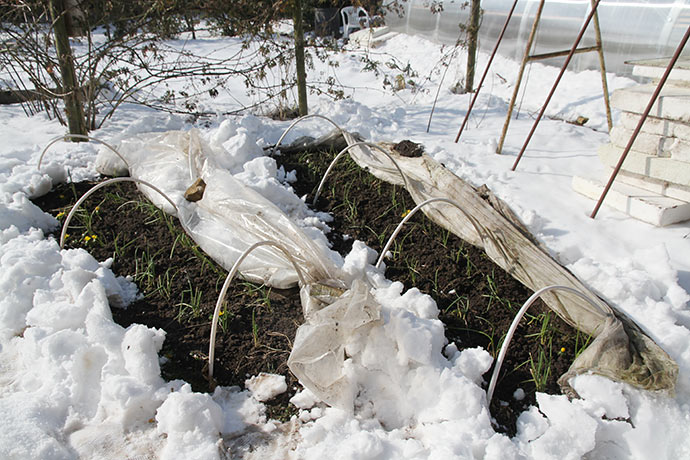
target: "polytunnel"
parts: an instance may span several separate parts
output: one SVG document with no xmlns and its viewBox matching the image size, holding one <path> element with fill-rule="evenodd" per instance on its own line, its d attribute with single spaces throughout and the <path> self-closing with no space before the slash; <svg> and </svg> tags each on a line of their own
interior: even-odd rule
<svg viewBox="0 0 690 460">
<path fill-rule="evenodd" d="M 633 69 L 626 61 L 665 57 L 672 55 L 690 23 L 690 0 L 601 0 L 597 9 L 600 25 L 607 71 L 629 76 Z M 458 25 L 468 24 L 470 11 L 468 2 L 457 0 L 393 0 L 385 3 L 390 4 L 396 2 L 402 6 L 399 13 L 389 12 L 386 16 L 386 24 L 393 30 L 410 34 L 418 34 L 439 42 L 453 44 L 464 34 Z M 588 0 L 546 0 L 540 20 L 534 48 L 531 54 L 537 54 L 570 49 L 589 13 L 592 1 Z M 512 59 L 521 60 L 541 0 L 519 0 L 497 53 Z M 481 0 L 482 16 L 479 32 L 480 49 L 491 50 L 494 46 L 513 4 L 511 0 Z M 574 57 L 570 65 L 572 70 L 599 69 L 598 53 L 582 53 Z M 591 23 L 579 46 L 587 47 L 596 45 L 594 30 Z M 556 58 L 545 62 L 560 66 L 564 60 Z M 690 55 L 690 50 L 686 50 L 684 55 Z"/>
</svg>

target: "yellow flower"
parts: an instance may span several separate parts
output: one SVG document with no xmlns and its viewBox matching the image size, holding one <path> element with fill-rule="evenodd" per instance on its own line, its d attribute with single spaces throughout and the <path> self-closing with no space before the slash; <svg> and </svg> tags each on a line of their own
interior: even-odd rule
<svg viewBox="0 0 690 460">
<path fill-rule="evenodd" d="M 565 347 L 561 347 L 560 352 L 563 353 L 567 350 L 566 349 Z"/>
<path fill-rule="evenodd" d="M 409 210 L 404 211 L 401 216 L 403 218 L 404 218 L 408 215 L 410 214 L 411 210 L 407 209 Z"/>
<path fill-rule="evenodd" d="M 84 241 L 87 242 L 91 240 L 91 236 L 87 235 L 84 237 Z"/>
<path fill-rule="evenodd" d="M 97 238 L 97 236 L 98 235 L 95 234 L 91 235 L 91 238 L 94 240 L 98 239 Z"/>
<path fill-rule="evenodd" d="M 225 315 L 223 314 L 226 313 L 222 310 L 219 312 L 219 316 Z"/>
<path fill-rule="evenodd" d="M 93 210 L 96 212 L 98 212 L 100 210 L 100 206 L 95 206 L 97 207 Z"/>
</svg>

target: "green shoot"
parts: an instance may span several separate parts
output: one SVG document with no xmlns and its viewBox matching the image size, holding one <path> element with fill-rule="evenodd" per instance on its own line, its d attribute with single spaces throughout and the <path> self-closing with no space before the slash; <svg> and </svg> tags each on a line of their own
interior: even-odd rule
<svg viewBox="0 0 690 460">
<path fill-rule="evenodd" d="M 550 368 L 551 354 L 547 357 L 546 353 L 543 348 L 540 348 L 536 361 L 533 357 L 531 352 L 529 361 L 530 365 L 530 374 L 532 375 L 532 379 L 538 392 L 544 392 L 546 389 L 551 370 Z"/>
<path fill-rule="evenodd" d="M 256 321 L 256 308 L 252 309 L 252 328 L 253 342 L 255 347 L 259 347 L 258 330 L 258 325 Z"/>
<path fill-rule="evenodd" d="M 179 308 L 178 321 L 182 319 L 186 315 L 188 310 L 191 317 L 196 318 L 200 316 L 201 312 L 201 307 L 202 293 L 199 289 L 194 287 L 190 281 L 188 281 L 188 288 L 181 293 L 181 300 L 177 305 Z"/>
</svg>

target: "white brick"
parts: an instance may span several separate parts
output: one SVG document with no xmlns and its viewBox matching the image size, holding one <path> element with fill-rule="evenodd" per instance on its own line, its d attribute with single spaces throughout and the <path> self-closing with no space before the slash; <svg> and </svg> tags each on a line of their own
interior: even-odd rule
<svg viewBox="0 0 690 460">
<path fill-rule="evenodd" d="M 640 132 L 645 133 L 675 137 L 690 141 L 690 125 L 665 119 L 648 116 L 645 121 Z M 629 112 L 622 112 L 620 117 L 619 126 L 628 130 L 633 131 L 636 127 L 642 115 Z"/>
<path fill-rule="evenodd" d="M 625 171 L 631 172 L 636 174 L 648 176 L 654 179 L 684 186 L 690 185 L 690 162 L 681 161 L 671 158 L 662 158 L 656 157 L 630 150 L 622 166 Z M 598 154 L 601 161 L 604 165 L 612 168 L 616 166 L 624 150 L 624 149 L 611 144 L 604 144 L 599 147 Z"/>
<path fill-rule="evenodd" d="M 621 170 L 616 177 L 615 181 L 623 183 L 649 191 L 663 196 L 667 196 L 673 198 L 683 201 L 690 202 L 690 186 L 684 186 L 654 179 L 649 177 L 636 174 Z M 614 169 L 608 169 L 604 181 L 608 181 Z"/>
<path fill-rule="evenodd" d="M 690 219 L 690 203 L 654 194 L 647 191 L 624 184 L 615 182 L 604 199 L 603 204 L 623 212 L 639 220 L 658 226 L 664 226 Z M 572 186 L 575 191 L 594 200 L 599 200 L 604 189 L 604 184 L 598 181 L 575 176 L 572 182 Z"/>
<path fill-rule="evenodd" d="M 690 141 L 676 137 L 672 137 L 640 132 L 633 143 L 632 150 L 651 155 L 668 158 L 673 158 L 682 161 L 690 162 Z M 613 128 L 610 135 L 612 144 L 624 149 L 632 136 L 633 131 L 618 126 Z"/>
<path fill-rule="evenodd" d="M 669 58 L 662 58 L 636 62 L 631 73 L 635 76 L 650 78 L 658 82 L 665 72 L 670 60 Z M 690 70 L 688 58 L 681 57 L 675 64 L 669 75 L 666 84 L 683 85 L 690 85 Z"/>
<path fill-rule="evenodd" d="M 661 118 L 684 122 L 690 122 L 690 88 L 686 87 L 670 86 L 665 86 L 652 108 L 650 115 Z M 611 105 L 616 108 L 625 111 L 642 114 L 647 106 L 656 87 L 655 85 L 640 85 L 617 90 L 613 92 L 611 99 Z"/>
<path fill-rule="evenodd" d="M 650 155 L 663 156 L 670 156 L 669 150 L 676 140 L 676 138 L 641 132 L 639 132 L 632 146 L 632 150 Z M 617 126 L 611 130 L 610 137 L 612 143 L 617 146 L 624 149 L 627 145 L 634 131 Z"/>
</svg>

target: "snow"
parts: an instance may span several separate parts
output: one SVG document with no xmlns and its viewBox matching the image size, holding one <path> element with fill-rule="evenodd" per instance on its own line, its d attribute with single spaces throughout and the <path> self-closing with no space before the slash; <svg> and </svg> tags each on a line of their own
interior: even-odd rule
<svg viewBox="0 0 690 460">
<path fill-rule="evenodd" d="M 267 401 L 272 399 L 276 396 L 287 391 L 287 385 L 285 376 L 265 373 L 260 373 L 259 375 L 253 376 L 245 381 L 245 387 L 251 392 L 253 397 L 259 401 Z"/>
<path fill-rule="evenodd" d="M 598 72 L 566 73 L 516 172 L 509 171 L 558 70 L 534 63 L 529 70 L 518 119 L 512 120 L 502 155 L 494 154 L 519 64 L 497 56 L 460 143 L 453 142 L 471 95 L 451 94 L 450 89 L 463 76 L 464 54 L 458 52 L 442 85 L 428 134 L 426 128 L 441 76 L 439 61 L 450 50 L 417 37 L 398 35 L 372 51 L 354 49 L 331 56 L 337 69 L 315 62 L 314 81 L 336 74 L 349 99 L 338 101 L 310 95 L 310 109 L 369 140 L 397 142 L 406 138 L 421 143 L 435 159 L 475 186 L 485 184 L 508 204 L 555 257 L 593 290 L 633 318 L 680 366 L 675 394 L 653 394 L 594 375 L 577 376 L 572 383 L 582 399 L 569 400 L 563 395 L 538 394 L 537 405 L 519 416 L 517 436 L 510 438 L 493 430 L 481 376 L 492 365 L 486 350 L 443 348 L 443 328 L 432 300 L 415 289 L 406 291 L 373 267 L 377 251 L 358 242 L 345 260 L 337 260 L 348 283 L 366 274 L 377 286 L 373 294 L 381 306 L 382 324 L 360 341 L 350 341 L 344 373 L 359 390 L 354 412 L 326 406 L 307 389 L 291 398 L 301 413 L 285 425 L 267 418 L 262 401 L 286 389 L 278 376 L 249 376 L 248 390 L 220 387 L 211 395 L 195 393 L 182 381 L 165 382 L 160 376 L 159 353 L 166 331 L 139 325 L 123 328 L 113 322 L 110 305 L 127 305 L 137 294 L 132 281 L 112 275 L 109 261 L 96 261 L 85 250 L 62 250 L 48 234 L 59 223 L 28 201 L 60 181 L 97 178 L 96 157 L 104 148 L 95 143 L 55 143 L 46 154 L 40 171 L 35 167 L 46 144 L 66 130 L 42 114 L 28 118 L 18 106 L 0 107 L 0 132 L 6 140 L 0 147 L 0 370 L 0 458 L 73 459 L 80 458 L 213 459 L 230 449 L 230 456 L 249 458 L 350 458 L 354 459 L 431 458 L 610 458 L 690 458 L 690 266 L 690 223 L 655 228 L 604 206 L 595 220 L 587 217 L 595 204 L 571 190 L 571 177 L 604 173 L 596 155 L 597 146 L 609 140 Z M 291 215 L 299 215 L 315 234 L 328 229 L 324 216 L 306 213 L 303 203 L 282 180 L 291 175 L 262 154 L 262 147 L 276 142 L 289 123 L 247 115 L 213 118 L 198 128 L 201 137 L 216 153 L 217 164 Z M 180 117 L 157 113 L 143 107 L 123 105 L 106 125 L 92 135 L 121 149 L 137 136 L 192 128 Z M 238 43 L 204 39 L 170 42 L 212 56 L 229 56 Z M 393 93 L 382 81 L 397 76 L 393 61 L 418 70 L 417 85 Z M 235 109 L 244 89 L 240 80 L 223 95 L 204 103 L 218 113 Z M 285 141 L 328 133 L 332 126 L 315 117 L 295 126 Z M 362 70 L 364 55 L 381 63 L 379 75 Z M 633 84 L 631 80 L 609 74 L 611 90 Z M 564 122 L 581 115 L 590 118 L 585 128 Z M 479 53 L 479 73 L 489 57 Z"/>
</svg>

